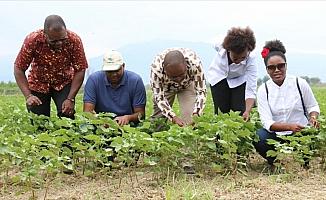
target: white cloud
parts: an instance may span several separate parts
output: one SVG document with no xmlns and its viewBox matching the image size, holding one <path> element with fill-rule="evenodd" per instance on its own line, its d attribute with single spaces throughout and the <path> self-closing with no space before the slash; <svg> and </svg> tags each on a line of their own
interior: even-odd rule
<svg viewBox="0 0 326 200">
<path fill-rule="evenodd" d="M 80 35 L 84 42 L 85 50 L 88 56 L 96 56 L 108 48 L 117 48 L 132 43 L 152 40 L 157 38 L 190 41 L 212 42 L 212 40 L 222 40 L 228 29 L 234 26 L 249 26 L 254 30 L 257 40 L 257 48 L 261 48 L 265 41 L 277 38 L 283 41 L 288 49 L 296 49 L 309 52 L 325 52 L 324 41 L 326 41 L 326 28 L 319 23 L 326 18 L 326 2 L 320 1 L 160 1 L 156 2 L 148 1 L 51 1 L 44 2 L 39 1 L 9 1 L 0 3 L 0 23 L 2 27 L 0 50 L 0 55 L 7 54 L 16 54 L 24 38 L 29 32 L 42 27 L 44 19 L 49 14 L 58 14 L 63 17 L 68 27 Z"/>
</svg>

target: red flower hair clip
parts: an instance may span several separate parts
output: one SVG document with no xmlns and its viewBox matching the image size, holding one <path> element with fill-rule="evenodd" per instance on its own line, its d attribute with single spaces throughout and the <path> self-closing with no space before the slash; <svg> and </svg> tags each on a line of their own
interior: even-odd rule
<svg viewBox="0 0 326 200">
<path fill-rule="evenodd" d="M 269 54 L 270 50 L 269 48 L 263 48 L 262 53 L 261 51 L 262 58 L 264 58 Z"/>
</svg>

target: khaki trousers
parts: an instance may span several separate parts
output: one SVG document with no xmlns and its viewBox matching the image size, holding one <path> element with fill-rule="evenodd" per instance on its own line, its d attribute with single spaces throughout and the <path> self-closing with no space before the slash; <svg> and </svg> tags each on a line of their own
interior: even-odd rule
<svg viewBox="0 0 326 200">
<path fill-rule="evenodd" d="M 196 99 L 196 95 L 194 87 L 194 83 L 191 83 L 189 87 L 188 88 L 177 91 L 169 92 L 169 91 L 164 93 L 165 97 L 168 101 L 171 107 L 172 107 L 176 96 L 177 96 L 179 104 L 181 116 L 181 119 L 188 124 L 192 123 L 192 115 Z M 154 105 L 152 118 L 155 118 L 164 117 L 164 116 L 161 111 L 158 107 L 154 100 L 153 102 L 153 107 Z"/>
</svg>

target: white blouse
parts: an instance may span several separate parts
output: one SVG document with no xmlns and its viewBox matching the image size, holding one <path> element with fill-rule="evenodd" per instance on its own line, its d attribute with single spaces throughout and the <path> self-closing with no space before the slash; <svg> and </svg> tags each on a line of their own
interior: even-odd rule
<svg viewBox="0 0 326 200">
<path fill-rule="evenodd" d="M 296 82 L 296 77 L 287 75 L 281 87 L 274 83 L 271 79 L 266 82 L 268 90 L 268 101 L 266 91 L 265 84 L 263 84 L 259 87 L 257 95 L 258 110 L 262 124 L 265 129 L 270 131 L 270 126 L 276 122 L 291 123 L 296 123 L 305 126 L 308 124 L 308 120 L 304 114 L 304 112 L 298 88 Z M 298 78 L 299 86 L 301 90 L 304 104 L 308 113 L 310 113 L 314 111 L 320 113 L 320 108 L 308 83 L 303 78 Z M 284 135 L 293 133 L 290 131 L 285 131 L 281 132 L 277 132 L 277 134 Z"/>
<path fill-rule="evenodd" d="M 228 62 L 227 51 L 220 45 L 216 44 L 214 47 L 217 53 L 210 65 L 208 71 L 206 75 L 207 81 L 213 86 L 222 80 L 226 78 L 230 88 L 234 88 L 246 82 L 245 99 L 252 98 L 256 98 L 257 78 L 257 67 L 255 61 L 255 56 L 251 54 L 244 60 L 238 64 L 233 63 L 229 65 Z"/>
</svg>

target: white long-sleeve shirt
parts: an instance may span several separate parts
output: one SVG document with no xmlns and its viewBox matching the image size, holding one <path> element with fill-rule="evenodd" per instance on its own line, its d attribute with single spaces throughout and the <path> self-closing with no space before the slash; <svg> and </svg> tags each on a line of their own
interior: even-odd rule
<svg viewBox="0 0 326 200">
<path fill-rule="evenodd" d="M 276 122 L 291 123 L 295 123 L 304 126 L 308 125 L 308 120 L 304 114 L 304 112 L 298 88 L 296 82 L 296 77 L 287 75 L 282 85 L 280 87 L 271 80 L 269 80 L 266 82 L 268 90 L 268 101 L 266 91 L 265 84 L 263 84 L 259 87 L 257 95 L 258 110 L 262 124 L 265 129 L 270 131 L 270 126 Z M 308 113 L 310 113 L 314 111 L 320 113 L 320 109 L 318 104 L 310 87 L 306 81 L 302 78 L 298 78 L 299 85 L 301 90 L 304 104 Z M 285 131 L 281 132 L 277 132 L 277 134 L 284 135 L 292 133 L 291 131 Z"/>
<path fill-rule="evenodd" d="M 222 80 L 226 78 L 227 81 L 230 88 L 234 88 L 246 82 L 245 99 L 252 98 L 256 98 L 257 80 L 257 66 L 255 62 L 255 56 L 251 54 L 244 60 L 238 64 L 233 63 L 229 65 L 228 62 L 227 51 L 220 45 L 216 44 L 214 47 L 217 53 L 210 65 L 206 77 L 207 81 L 213 86 Z"/>
</svg>

